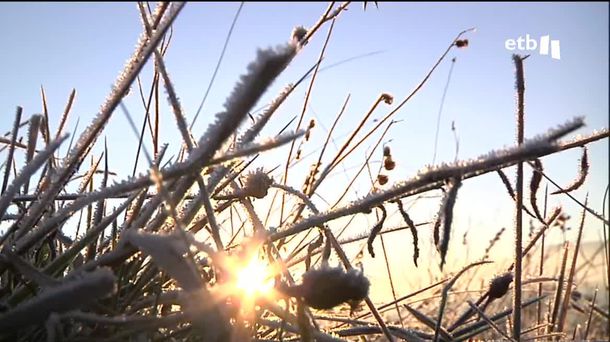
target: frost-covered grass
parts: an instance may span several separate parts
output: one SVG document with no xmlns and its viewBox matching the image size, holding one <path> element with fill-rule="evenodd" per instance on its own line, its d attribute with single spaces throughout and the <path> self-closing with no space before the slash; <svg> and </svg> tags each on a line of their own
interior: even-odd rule
<svg viewBox="0 0 610 342">
<path fill-rule="evenodd" d="M 423 86 L 451 49 L 468 47 L 467 30 L 458 34 L 414 91 L 363 135 L 363 128 L 379 103 L 392 104 L 392 97 L 383 93 L 331 158 L 326 155 L 333 128 L 303 184 L 285 181 L 301 151 L 297 145 L 308 141 L 314 122 L 303 128 L 303 114 L 293 131 L 270 137 L 259 137 L 264 127 L 295 89 L 318 72 L 319 61 L 300 81 L 287 85 L 261 113 L 247 120 L 263 94 L 311 39 L 318 39 L 319 29 L 339 19 L 349 4 L 332 5 L 311 28 L 297 27 L 278 48 L 260 50 L 225 101 L 224 108 L 199 138 L 190 129 L 162 58 L 169 41 L 163 39 L 184 5 L 161 3 L 151 14 L 139 3 L 144 29 L 139 43 L 96 118 L 74 139 L 66 156 L 60 157 L 57 149 L 70 140 L 64 129 L 74 97 L 73 93 L 56 132 L 50 135 L 48 113 L 28 116 L 18 107 L 11 132 L 0 138 L 3 176 L 0 213 L 4 229 L 0 238 L 0 340 L 193 340 L 228 341 L 382 339 L 411 341 L 485 339 L 603 339 L 608 337 L 608 305 L 580 290 L 581 275 L 608 269 L 608 249 L 598 249 L 606 258 L 602 264 L 578 258 L 585 218 L 606 224 L 609 220 L 582 202 L 581 218 L 575 221 L 579 237 L 560 250 L 544 248 L 548 230 L 564 230 L 569 216 L 561 208 L 549 209 L 539 187 L 543 179 L 554 183 L 544 172 L 540 158 L 574 148 L 584 149 L 578 179 L 561 191 L 567 201 L 578 201 L 569 194 L 585 183 L 589 168 L 585 146 L 608 136 L 607 130 L 566 142 L 561 139 L 583 126 L 586 117 L 559 124 L 540 136 L 519 141 L 514 146 L 500 147 L 476 158 L 423 167 L 414 176 L 386 187 L 387 173 L 403 158 L 379 143 L 394 122 L 390 120 Z M 461 182 L 496 171 L 515 203 L 517 220 L 530 219 L 533 228 L 528 240 L 515 239 L 515 259 L 508 265 L 494 264 L 495 276 L 477 271 L 491 264 L 494 245 L 513 229 L 501 230 L 489 244 L 483 258 L 452 274 L 420 279 L 409 293 L 396 293 L 391 270 L 401 266 L 390 263 L 383 237 L 400 230 L 409 230 L 408 259 L 421 270 L 434 262 L 442 269 L 448 261 L 455 203 L 460 201 Z M 140 143 L 148 164 L 148 172 L 109 185 L 111 150 L 97 157 L 90 152 L 110 120 L 125 113 L 137 136 L 142 136 L 122 101 L 147 62 L 155 63 L 152 89 L 164 88 L 183 142 L 181 156 L 167 163 L 166 149 L 152 129 L 153 152 Z M 370 191 L 362 197 L 343 201 L 347 188 L 335 205 L 322 206 L 312 200 L 344 160 L 384 126 L 385 130 L 356 175 L 367 169 L 371 178 Z M 369 297 L 373 279 L 366 277 L 363 253 L 383 259 L 391 292 L 383 302 L 375 302 Z M 441 189 L 438 213 L 427 222 L 413 222 L 404 201 Z M 377 222 L 361 236 L 345 237 L 342 223 L 367 214 Z M 283 166 L 274 170 L 277 161 L 265 160 L 265 151 L 290 144 L 290 155 Z M 518 112 L 522 111 L 523 99 L 521 57 L 516 55 Z M 521 170 L 515 187 L 502 170 L 517 165 Z M 396 212 L 406 225 L 398 228 L 387 227 L 386 218 Z M 268 225 L 264 210 L 278 212 L 280 225 Z M 417 236 L 421 229 L 432 230 L 434 246 Z M 372 153 L 384 157 L 378 172 L 371 169 Z M 535 170 L 528 184 L 521 169 L 526 163 Z M 420 250 L 433 250 L 433 259 L 423 263 Z M 548 258 L 560 260 L 558 269 L 548 269 Z M 260 155 L 257 169 L 250 165 Z M 92 157 L 92 164 L 87 168 L 84 160 Z M 522 307 L 512 310 L 515 300 Z M 523 202 L 528 191 L 530 202 Z"/>
</svg>

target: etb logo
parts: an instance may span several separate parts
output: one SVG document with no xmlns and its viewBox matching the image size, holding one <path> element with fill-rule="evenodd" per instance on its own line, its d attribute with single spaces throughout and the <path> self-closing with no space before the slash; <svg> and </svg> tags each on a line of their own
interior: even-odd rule
<svg viewBox="0 0 610 342">
<path fill-rule="evenodd" d="M 521 36 L 516 39 L 507 39 L 505 42 L 505 48 L 508 50 L 513 51 L 517 49 L 524 51 L 531 51 L 539 49 L 539 55 L 548 55 L 550 50 L 551 59 L 552 58 L 560 61 L 560 40 L 551 40 L 549 35 L 547 35 L 540 37 L 539 41 L 535 39 L 531 38 L 529 34 L 525 34 L 525 38 Z"/>
</svg>

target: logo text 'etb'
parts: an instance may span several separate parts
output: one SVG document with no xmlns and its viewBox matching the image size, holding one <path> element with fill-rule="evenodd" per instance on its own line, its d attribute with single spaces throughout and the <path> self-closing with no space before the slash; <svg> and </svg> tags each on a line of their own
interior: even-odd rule
<svg viewBox="0 0 610 342">
<path fill-rule="evenodd" d="M 516 50 L 527 51 L 531 51 L 539 49 L 539 55 L 548 55 L 550 50 L 551 59 L 552 58 L 560 61 L 560 40 L 551 40 L 549 35 L 541 36 L 539 40 L 531 38 L 529 34 L 526 34 L 525 37 L 521 36 L 516 39 L 507 39 L 505 42 L 505 49 L 512 51 Z"/>
</svg>

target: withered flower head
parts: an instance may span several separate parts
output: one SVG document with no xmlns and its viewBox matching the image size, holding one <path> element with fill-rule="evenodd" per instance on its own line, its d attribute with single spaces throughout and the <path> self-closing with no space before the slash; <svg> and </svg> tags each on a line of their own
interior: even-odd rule
<svg viewBox="0 0 610 342">
<path fill-rule="evenodd" d="M 311 119 L 309 123 L 308 129 L 311 129 L 315 127 L 315 120 L 313 119 Z"/>
<path fill-rule="evenodd" d="M 387 175 L 379 174 L 377 178 L 380 185 L 385 185 L 388 181 L 389 180 Z"/>
<path fill-rule="evenodd" d="M 306 35 L 308 31 L 307 30 L 307 29 L 302 26 L 298 26 L 294 28 L 291 35 L 291 38 L 294 43 L 303 43 L 302 41 L 303 39 Z"/>
<path fill-rule="evenodd" d="M 386 157 L 390 157 L 391 155 L 391 151 L 389 146 L 384 146 L 383 152 L 383 156 Z"/>
<path fill-rule="evenodd" d="M 244 186 L 243 191 L 246 196 L 251 196 L 257 198 L 264 198 L 267 194 L 270 187 L 273 181 L 263 170 L 259 168 L 254 172 L 252 172 L 246 175 L 244 181 Z"/>
<path fill-rule="evenodd" d="M 508 291 L 510 285 L 513 280 L 513 275 L 510 271 L 501 275 L 497 275 L 490 281 L 488 293 L 490 299 L 498 299 L 504 296 Z"/>
<path fill-rule="evenodd" d="M 457 40 L 455 43 L 456 47 L 461 48 L 469 47 L 468 46 L 469 43 L 468 39 L 464 39 L 462 40 Z"/>
<path fill-rule="evenodd" d="M 387 93 L 383 93 L 382 95 L 381 93 L 381 98 L 386 104 L 391 105 L 393 102 L 393 96 Z"/>
<path fill-rule="evenodd" d="M 347 272 L 339 267 L 324 267 L 317 269 L 312 269 L 304 274 L 301 286 L 301 294 L 306 304 L 316 309 L 330 309 L 345 302 L 356 301 L 360 301 L 368 295 L 370 285 L 369 281 L 360 271 L 353 269 Z"/>
<path fill-rule="evenodd" d="M 389 171 L 394 169 L 396 164 L 395 163 L 392 159 L 391 157 L 386 157 L 384 161 L 384 168 Z"/>
</svg>

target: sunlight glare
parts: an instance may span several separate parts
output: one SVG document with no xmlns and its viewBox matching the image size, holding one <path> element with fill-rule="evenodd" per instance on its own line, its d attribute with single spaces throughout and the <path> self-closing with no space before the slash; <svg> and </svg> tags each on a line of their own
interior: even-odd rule
<svg viewBox="0 0 610 342">
<path fill-rule="evenodd" d="M 254 257 L 247 265 L 238 272 L 236 287 L 247 296 L 261 295 L 268 294 L 275 284 L 271 276 L 269 269 L 266 264 L 262 263 L 258 258 Z"/>
</svg>

